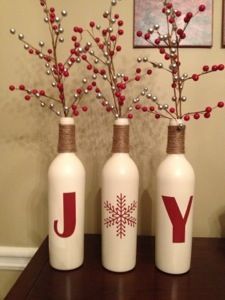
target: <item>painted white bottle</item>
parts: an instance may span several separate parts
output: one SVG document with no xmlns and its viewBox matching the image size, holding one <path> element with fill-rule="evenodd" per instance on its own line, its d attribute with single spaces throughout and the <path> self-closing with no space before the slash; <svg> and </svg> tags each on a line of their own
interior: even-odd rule
<svg viewBox="0 0 225 300">
<path fill-rule="evenodd" d="M 158 168 L 157 175 L 157 192 L 156 215 L 156 222 L 155 259 L 157 268 L 164 272 L 172 274 L 181 274 L 189 271 L 191 262 L 192 236 L 193 210 L 193 202 L 195 179 L 193 168 L 187 160 L 185 156 L 184 144 L 185 140 L 185 128 L 180 120 L 172 120 L 168 128 L 168 133 L 167 156 Z"/>
<path fill-rule="evenodd" d="M 113 138 L 112 155 L 105 164 L 102 173 L 102 263 L 105 268 L 114 272 L 125 272 L 133 269 L 136 264 L 137 228 L 138 193 L 139 185 L 139 172 L 134 162 L 129 155 L 129 120 L 126 118 L 120 118 L 115 120 Z"/>
<path fill-rule="evenodd" d="M 84 219 L 85 185 L 85 170 L 81 162 L 75 153 L 76 149 L 75 144 L 75 130 L 74 119 L 69 117 L 64 117 L 60 119 L 59 128 L 59 133 L 58 154 L 49 167 L 48 178 L 48 196 L 49 228 L 49 247 L 50 265 L 54 268 L 60 270 L 71 270 L 77 268 L 82 265 L 84 257 Z"/>
</svg>

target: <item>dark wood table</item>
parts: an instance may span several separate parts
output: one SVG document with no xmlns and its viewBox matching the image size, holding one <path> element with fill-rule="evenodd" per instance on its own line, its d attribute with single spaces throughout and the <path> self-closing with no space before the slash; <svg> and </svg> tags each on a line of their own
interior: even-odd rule
<svg viewBox="0 0 225 300">
<path fill-rule="evenodd" d="M 194 238 L 193 243 L 192 266 L 191 271 L 183 275 L 168 275 L 156 269 L 154 265 L 154 238 L 150 237 L 138 237 L 137 266 L 133 271 L 118 274 L 107 271 L 101 266 L 100 245 L 100 235 L 86 235 L 85 240 L 85 261 L 83 266 L 78 269 L 69 272 L 57 271 L 51 268 L 48 261 L 48 239 L 45 240 L 31 261 L 10 291 L 6 298 L 8 300 L 12 299 L 17 300 L 25 299 L 36 300 L 71 300 L 90 299 L 123 300 L 140 300 L 144 299 L 153 300 L 196 300 L 225 300 L 225 239 L 209 238 Z"/>
</svg>

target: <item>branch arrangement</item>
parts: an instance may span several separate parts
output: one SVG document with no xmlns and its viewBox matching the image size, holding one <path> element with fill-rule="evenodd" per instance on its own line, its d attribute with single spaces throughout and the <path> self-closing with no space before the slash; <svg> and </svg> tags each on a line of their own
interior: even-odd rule
<svg viewBox="0 0 225 300">
<path fill-rule="evenodd" d="M 15 85 L 10 85 L 9 88 L 12 91 L 17 90 L 23 92 L 25 101 L 29 101 L 33 98 L 37 99 L 42 107 L 47 107 L 58 116 L 78 116 L 80 110 L 85 112 L 89 109 L 86 105 L 80 106 L 81 99 L 92 90 L 93 86 L 88 82 L 87 78 L 82 78 L 79 88 L 74 88 L 73 95 L 68 96 L 65 90 L 65 85 L 67 84 L 67 80 L 70 76 L 70 69 L 75 65 L 81 62 L 81 56 L 89 50 L 89 47 L 81 48 L 81 42 L 83 29 L 79 27 L 73 27 L 73 34 L 71 38 L 73 45 L 70 52 L 64 60 L 60 60 L 58 56 L 58 46 L 64 42 L 63 34 L 64 30 L 62 26 L 64 19 L 67 15 L 67 11 L 62 10 L 60 15 L 57 15 L 54 7 L 48 7 L 46 0 L 40 0 L 40 4 L 43 9 L 44 21 L 47 25 L 50 37 L 50 47 L 47 47 L 44 41 L 39 42 L 38 46 L 34 46 L 26 40 L 24 34 L 20 33 L 18 35 L 18 39 L 22 42 L 27 53 L 34 56 L 42 61 L 45 66 L 45 72 L 47 76 L 51 77 L 51 86 L 53 90 L 53 95 L 46 92 L 46 90 L 37 88 L 29 88 L 24 84 L 20 84 L 16 87 Z M 12 35 L 16 35 L 16 30 L 11 27 L 10 32 Z"/>
<path fill-rule="evenodd" d="M 147 32 L 137 31 L 136 33 L 137 37 L 144 39 L 152 47 L 157 48 L 160 53 L 167 62 L 167 66 L 160 62 L 154 62 L 146 57 L 136 59 L 140 63 L 142 62 L 150 64 L 154 68 L 158 68 L 170 73 L 172 79 L 171 86 L 173 95 L 171 100 L 174 102 L 174 107 L 171 107 L 167 104 L 161 104 L 156 96 L 154 96 L 150 93 L 146 94 L 147 99 L 151 100 L 156 104 L 149 107 L 146 106 L 136 105 L 136 110 L 148 111 L 155 115 L 155 119 L 159 119 L 161 117 L 171 119 L 182 119 L 188 122 L 192 116 L 196 121 L 202 115 L 206 118 L 210 117 L 213 110 L 219 107 L 220 108 L 224 107 L 224 101 L 219 101 L 214 107 L 208 106 L 198 111 L 190 112 L 183 112 L 182 104 L 187 100 L 187 97 L 183 95 L 184 88 L 187 81 L 192 80 L 196 82 L 202 77 L 216 71 L 224 71 L 224 64 L 212 65 L 213 66 L 204 65 L 201 71 L 193 74 L 189 76 L 187 73 L 182 72 L 181 67 L 180 46 L 182 42 L 186 37 L 186 30 L 194 17 L 200 13 L 202 13 L 206 10 L 206 6 L 203 4 L 199 5 L 199 6 L 195 13 L 189 12 L 184 15 L 182 27 L 179 27 L 177 22 L 183 15 L 181 11 L 174 8 L 172 1 L 164 0 L 162 2 L 162 13 L 165 17 L 166 21 L 166 32 L 160 32 L 160 25 L 156 24 L 149 28 Z M 156 35 L 156 39 L 152 37 Z"/>
<path fill-rule="evenodd" d="M 89 25 L 89 29 L 84 31 L 89 35 L 90 40 L 86 45 L 91 48 L 86 54 L 82 56 L 83 61 L 87 64 L 87 70 L 91 71 L 92 77 L 95 81 L 95 89 L 96 97 L 105 109 L 113 114 L 115 118 L 124 117 L 133 118 L 132 110 L 135 104 L 140 101 L 140 97 L 146 94 L 149 88 L 142 88 L 141 90 L 134 98 L 130 99 L 126 93 L 128 86 L 133 85 L 142 80 L 147 75 L 151 75 L 153 71 L 149 68 L 144 71 L 140 68 L 136 68 L 131 76 L 129 76 L 115 66 L 117 57 L 122 52 L 122 47 L 119 42 L 124 33 L 124 22 L 120 17 L 118 13 L 113 13 L 113 8 L 118 4 L 118 0 L 112 0 L 109 9 L 103 13 L 103 18 L 105 21 L 105 25 L 101 26 L 94 21 L 90 21 Z M 107 87 L 104 88 L 105 84 Z"/>
</svg>

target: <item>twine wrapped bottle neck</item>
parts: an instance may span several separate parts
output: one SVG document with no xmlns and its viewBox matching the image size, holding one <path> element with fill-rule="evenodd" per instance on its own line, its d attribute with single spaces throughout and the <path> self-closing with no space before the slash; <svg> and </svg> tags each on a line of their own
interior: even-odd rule
<svg viewBox="0 0 225 300">
<path fill-rule="evenodd" d="M 58 153 L 75 152 L 76 152 L 75 135 L 75 125 L 65 125 L 59 124 L 59 130 L 58 149 Z"/>
<path fill-rule="evenodd" d="M 185 127 L 181 128 L 180 128 L 177 126 L 168 126 L 168 132 L 167 149 L 167 153 L 170 154 L 184 154 L 185 152 Z"/>
<path fill-rule="evenodd" d="M 112 149 L 112 153 L 129 153 L 129 125 L 114 125 L 113 132 L 113 140 Z"/>
</svg>

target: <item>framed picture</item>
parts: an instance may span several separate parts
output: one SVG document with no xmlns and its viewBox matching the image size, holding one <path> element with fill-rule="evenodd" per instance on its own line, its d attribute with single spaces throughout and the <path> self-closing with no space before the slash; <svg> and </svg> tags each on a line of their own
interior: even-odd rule
<svg viewBox="0 0 225 300">
<path fill-rule="evenodd" d="M 172 2 L 174 8 L 182 12 L 182 14 L 177 20 L 177 26 L 183 28 L 184 26 L 184 22 L 183 20 L 186 13 L 191 12 L 194 14 L 198 11 L 198 7 L 204 2 L 206 6 L 206 10 L 202 13 L 198 13 L 191 21 L 186 30 L 186 38 L 181 42 L 180 47 L 212 47 L 212 35 L 213 13 L 213 0 L 190 0 L 186 1 L 182 0 L 173 0 Z M 136 32 L 140 30 L 145 34 L 151 26 L 152 27 L 156 24 L 160 25 L 159 33 L 163 34 L 167 33 L 166 19 L 165 14 L 162 13 L 163 4 L 163 0 L 134 0 L 134 30 L 133 47 L 152 47 L 145 40 L 136 36 Z M 223 44 L 225 48 L 225 29 L 223 32 Z M 151 36 L 153 40 L 158 36 L 156 34 Z M 225 23 L 223 23 L 223 28 L 225 27 Z"/>
<path fill-rule="evenodd" d="M 223 0 L 223 6 L 222 21 L 222 47 L 225 48 L 225 0 Z"/>
</svg>

